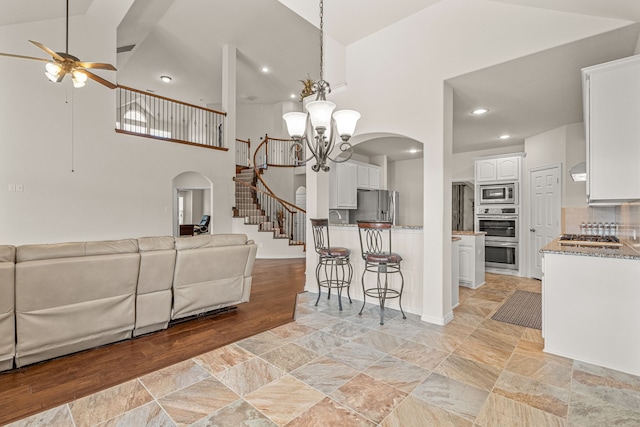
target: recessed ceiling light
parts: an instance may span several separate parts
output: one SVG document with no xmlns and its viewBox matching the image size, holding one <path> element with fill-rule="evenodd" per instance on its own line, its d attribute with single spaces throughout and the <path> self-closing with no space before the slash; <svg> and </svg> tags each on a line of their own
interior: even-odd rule
<svg viewBox="0 0 640 427">
<path fill-rule="evenodd" d="M 170 83 L 172 80 L 173 79 L 169 76 L 164 75 L 160 77 L 161 81 L 165 82 L 166 83 Z"/>
<path fill-rule="evenodd" d="M 474 115 L 482 115 L 488 112 L 489 112 L 489 110 L 484 108 L 479 108 L 472 111 L 473 116 Z"/>
<path fill-rule="evenodd" d="M 407 151 L 410 153 L 413 154 L 420 152 L 419 151 L 418 149 L 411 149 Z"/>
<path fill-rule="evenodd" d="M 265 73 L 269 72 L 269 68 L 265 66 L 264 67 L 263 66 L 261 70 L 264 74 Z"/>
<path fill-rule="evenodd" d="M 509 139 L 511 136 L 507 134 L 502 134 L 504 135 L 501 135 L 500 134 L 499 139 L 504 140 Z"/>
<path fill-rule="evenodd" d="M 293 94 L 293 92 L 290 96 L 291 99 L 295 99 L 296 98 L 296 94 Z"/>
</svg>

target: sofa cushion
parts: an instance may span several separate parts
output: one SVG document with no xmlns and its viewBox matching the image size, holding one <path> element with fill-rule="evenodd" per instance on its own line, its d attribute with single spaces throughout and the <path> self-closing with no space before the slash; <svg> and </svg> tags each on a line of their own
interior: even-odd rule
<svg viewBox="0 0 640 427">
<path fill-rule="evenodd" d="M 140 267 L 137 290 L 136 303 L 136 319 L 134 336 L 166 328 L 170 320 L 171 312 L 173 278 L 176 256 L 174 237 L 166 236 L 164 237 L 150 237 L 137 239 L 140 252 Z"/>
<path fill-rule="evenodd" d="M 148 237 L 138 238 L 138 243 L 139 251 L 142 252 L 162 250 L 171 250 L 175 249 L 175 241 L 174 237 L 170 236 L 164 236 L 160 237 Z"/>
<path fill-rule="evenodd" d="M 235 237 L 228 237 L 234 235 L 224 235 L 219 239 L 213 239 L 217 236 L 202 236 L 206 239 L 198 239 L 199 236 L 176 239 L 176 248 L 190 248 L 177 250 L 173 287 L 174 301 L 172 319 L 188 316 L 243 302 L 248 298 L 247 285 L 245 278 L 248 264 L 253 264 L 252 255 L 255 256 L 255 244 L 246 244 L 246 235 L 239 235 Z M 234 243 L 225 246 L 225 243 L 245 240 L 243 244 Z"/>
<path fill-rule="evenodd" d="M 20 263 L 22 262 L 51 259 L 113 254 L 134 253 L 138 253 L 138 242 L 134 239 L 126 239 L 122 240 L 89 242 L 80 242 L 47 244 L 25 245 L 17 247 L 16 258 L 16 262 Z"/>
<path fill-rule="evenodd" d="M 20 366 L 127 338 L 131 336 L 135 321 L 135 295 L 139 272 L 140 258 L 135 240 L 128 239 L 120 241 L 21 246 L 17 248 L 17 262 L 15 268 L 16 334 L 16 364 Z M 67 256 L 78 253 L 84 254 L 77 256 Z"/>
<path fill-rule="evenodd" d="M 14 246 L 4 245 L 0 245 L 0 262 L 7 262 L 14 263 L 15 261 L 15 248 Z"/>
</svg>

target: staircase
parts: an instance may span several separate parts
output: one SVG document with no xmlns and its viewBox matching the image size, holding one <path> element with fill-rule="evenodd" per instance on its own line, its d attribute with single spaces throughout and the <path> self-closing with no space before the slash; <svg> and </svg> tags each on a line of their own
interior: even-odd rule
<svg viewBox="0 0 640 427">
<path fill-rule="evenodd" d="M 273 232 L 273 239 L 288 239 L 291 245 L 304 245 L 304 242 L 300 242 L 294 241 L 291 235 L 286 231 L 284 213 L 282 209 L 268 209 L 275 214 L 268 215 L 258 200 L 256 188 L 258 184 L 255 169 L 250 168 L 240 170 L 236 173 L 235 186 L 235 205 L 233 209 L 233 216 L 237 218 L 244 218 L 244 224 L 258 225 L 258 231 L 265 232 Z M 277 214 L 282 211 L 282 215 Z"/>
</svg>

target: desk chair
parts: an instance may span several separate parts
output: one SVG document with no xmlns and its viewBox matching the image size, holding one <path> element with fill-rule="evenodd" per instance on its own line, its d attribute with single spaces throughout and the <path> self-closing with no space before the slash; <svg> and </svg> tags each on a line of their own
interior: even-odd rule
<svg viewBox="0 0 640 427">
<path fill-rule="evenodd" d="M 210 221 L 210 215 L 203 215 L 201 220 L 199 224 L 195 225 L 194 226 L 194 235 L 202 234 L 208 232 L 208 228 Z"/>
</svg>

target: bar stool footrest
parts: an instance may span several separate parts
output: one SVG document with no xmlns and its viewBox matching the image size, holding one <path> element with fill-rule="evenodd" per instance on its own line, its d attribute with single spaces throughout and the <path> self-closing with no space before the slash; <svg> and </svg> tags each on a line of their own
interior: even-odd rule
<svg viewBox="0 0 640 427">
<path fill-rule="evenodd" d="M 401 292 L 397 290 L 393 289 L 389 289 L 369 288 L 364 291 L 367 296 L 375 298 L 382 298 L 389 299 L 398 298 L 401 296 Z"/>
</svg>

